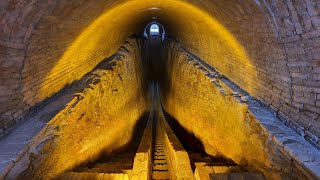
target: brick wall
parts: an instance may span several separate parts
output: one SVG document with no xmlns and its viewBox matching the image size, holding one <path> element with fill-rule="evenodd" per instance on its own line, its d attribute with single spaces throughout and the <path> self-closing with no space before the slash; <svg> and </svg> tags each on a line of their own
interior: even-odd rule
<svg viewBox="0 0 320 180">
<path fill-rule="evenodd" d="M 21 92 L 22 84 L 22 71 L 26 54 L 27 54 L 27 46 L 30 41 L 30 37 L 36 25 L 43 15 L 49 14 L 55 6 L 56 1 L 52 0 L 46 1 L 35 0 L 31 1 L 26 0 L 18 1 L 5 0 L 0 2 L 0 77 L 0 137 L 3 137 L 3 132 L 13 127 L 18 119 L 25 114 L 26 110 L 29 108 L 22 100 L 23 96 Z"/>
<path fill-rule="evenodd" d="M 0 133 L 12 127 L 15 123 L 30 107 L 57 92 L 66 85 L 80 78 L 94 67 L 97 63 L 120 47 L 125 38 L 150 21 L 151 17 L 159 17 L 159 21 L 165 26 L 166 30 L 180 41 L 182 45 L 218 70 L 256 98 L 273 108 L 277 113 L 288 125 L 307 137 L 310 142 L 317 146 L 320 126 L 319 117 L 319 45 L 319 2 L 310 0 L 270 1 L 234 0 L 198 1 L 194 0 L 182 1 L 127 1 L 97 0 L 72 0 L 68 1 L 56 0 L 41 1 L 37 0 L 5 0 L 0 2 L 1 11 L 0 18 L 0 67 L 1 71 L 0 82 Z"/>
<path fill-rule="evenodd" d="M 320 43 L 319 17 L 319 2 L 298 0 L 294 1 L 277 1 L 271 2 L 267 1 L 240 1 L 236 0 L 226 1 L 219 0 L 211 3 L 205 2 L 197 2 L 196 5 L 215 18 L 216 22 L 210 22 L 206 19 L 194 22 L 186 22 L 179 24 L 178 28 L 170 28 L 174 37 L 187 49 L 211 65 L 253 96 L 273 109 L 285 123 L 307 139 L 310 143 L 319 148 L 320 113 L 319 98 L 320 84 L 319 77 L 319 49 Z M 185 17 L 182 15 L 177 19 Z"/>
<path fill-rule="evenodd" d="M 278 115 L 284 119 L 288 125 L 298 131 L 301 135 L 305 136 L 307 140 L 315 145 L 319 148 L 320 144 L 319 140 L 320 134 L 320 101 L 319 97 L 320 89 L 320 3 L 315 0 L 292 0 L 284 2 L 280 1 L 272 4 L 261 3 L 260 6 L 267 15 L 276 29 L 276 35 L 285 50 L 285 60 L 290 79 L 289 85 L 286 89 L 290 90 L 291 94 L 285 103 L 277 102 L 275 99 L 275 109 L 278 110 Z"/>
<path fill-rule="evenodd" d="M 112 23 L 108 21 L 119 11 L 103 16 L 105 10 L 114 6 L 112 1 L 97 0 L 93 1 L 77 0 L 65 1 L 55 0 L 45 1 L 35 0 L 33 1 L 23 0 L 21 1 L 1 1 L 0 27 L 2 27 L 0 33 L 0 101 L 1 105 L 0 110 L 0 137 L 14 126 L 29 110 L 33 106 L 62 89 L 65 86 L 80 78 L 95 67 L 100 61 L 114 53 L 119 48 L 126 38 L 134 32 L 134 25 L 135 21 L 128 22 L 127 14 L 123 13 L 123 17 Z M 118 29 L 123 29 L 123 25 L 127 25 L 126 31 L 118 31 Z"/>
<path fill-rule="evenodd" d="M 123 45 L 124 48 L 120 48 L 114 58 L 103 62 L 102 66 L 94 70 L 93 75 L 89 78 L 88 82 L 93 82 L 75 97 L 54 117 L 50 121 L 25 149 L 23 154 L 16 161 L 7 174 L 5 179 L 12 179 L 32 177 L 36 179 L 42 179 L 46 178 L 51 179 L 56 178 L 59 174 L 76 167 L 83 163 L 96 161 L 101 155 L 108 156 L 129 144 L 135 134 L 136 127 L 141 124 L 142 118 L 146 109 L 146 100 L 144 92 L 142 68 L 142 63 L 139 46 L 139 42 L 130 38 Z"/>
<path fill-rule="evenodd" d="M 251 171 L 263 172 L 267 179 L 283 179 L 283 177 L 290 179 L 313 179 L 318 176 L 315 170 L 312 174 L 307 163 L 313 162 L 317 167 L 318 162 L 316 157 L 318 152 L 314 147 L 304 140 L 283 124 L 265 107 L 256 102 L 249 96 L 244 94 L 240 89 L 236 88 L 227 80 L 213 69 L 191 54 L 185 51 L 175 43 L 168 40 L 166 44 L 167 59 L 165 65 L 167 70 L 164 74 L 167 79 L 161 83 L 162 97 L 163 108 L 188 132 L 193 134 L 202 144 L 206 152 L 213 156 L 221 156 L 232 160 L 242 167 Z M 236 89 L 241 92 L 235 93 Z"/>
<path fill-rule="evenodd" d="M 30 106 L 32 106 L 57 92 L 65 86 L 80 78 L 95 67 L 100 61 L 114 53 L 121 45 L 115 44 L 108 46 L 97 44 L 100 43 L 110 43 L 109 39 L 113 39 L 106 33 L 96 33 L 87 35 L 87 31 L 96 32 L 100 32 L 100 29 L 107 28 L 108 23 L 91 26 L 92 22 L 99 17 L 103 10 L 103 7 L 98 8 L 99 1 L 95 2 L 75 1 L 64 1 L 59 4 L 49 16 L 45 16 L 40 20 L 39 24 L 32 35 L 25 61 L 24 67 L 22 73 L 22 78 L 23 88 L 22 86 L 23 101 Z M 118 36 L 116 40 L 122 42 L 121 36 Z M 85 11 L 88 9 L 95 9 L 95 11 Z M 88 27 L 93 29 L 86 29 Z"/>
</svg>

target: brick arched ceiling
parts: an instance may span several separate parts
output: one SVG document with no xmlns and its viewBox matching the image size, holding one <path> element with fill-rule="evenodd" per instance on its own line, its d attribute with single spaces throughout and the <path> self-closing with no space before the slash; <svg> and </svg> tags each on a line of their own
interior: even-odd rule
<svg viewBox="0 0 320 180">
<path fill-rule="evenodd" d="M 2 126 L 7 127 L 9 122 L 22 116 L 28 108 L 57 92 L 65 86 L 80 78 L 95 67 L 100 61 L 114 53 L 128 36 L 136 32 L 140 32 L 153 17 L 157 17 L 169 33 L 179 41 L 181 45 L 208 63 L 252 95 L 269 105 L 287 119 L 294 119 L 293 124 L 301 122 L 306 128 L 314 127 L 314 134 L 319 133 L 319 124 L 320 88 L 319 37 L 320 17 L 319 2 L 308 0 L 281 1 L 247 0 L 220 0 L 212 1 L 208 0 L 200 1 L 156 0 L 150 1 L 136 0 L 132 1 L 90 0 L 70 0 L 66 1 L 58 0 L 2 0 L 0 4 L 0 31 L 0 70 L 0 103 L 5 105 L 0 108 Z"/>
</svg>

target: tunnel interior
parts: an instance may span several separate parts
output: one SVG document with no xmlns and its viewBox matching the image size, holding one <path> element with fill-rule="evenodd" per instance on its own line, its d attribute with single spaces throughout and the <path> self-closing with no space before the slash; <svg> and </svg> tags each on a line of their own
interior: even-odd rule
<svg viewBox="0 0 320 180">
<path fill-rule="evenodd" d="M 165 74 L 167 74 L 165 66 L 166 62 L 166 52 L 164 51 L 164 47 L 166 39 L 164 26 L 153 19 L 145 28 L 143 34 L 139 35 L 133 35 L 130 37 L 141 38 L 142 69 L 145 74 L 141 77 L 146 77 L 143 84 L 148 84 L 143 86 L 151 88 L 151 84 L 158 84 L 161 90 L 166 90 L 160 87 L 167 87 L 169 82 Z M 182 144 L 183 148 L 187 151 L 190 157 L 191 165 L 193 172 L 195 171 L 196 167 L 195 163 L 204 161 L 207 166 L 218 163 L 230 166 L 234 166 L 237 164 L 227 157 L 216 156 L 212 156 L 206 153 L 203 143 L 193 134 L 182 127 L 177 120 L 176 120 L 168 113 L 163 110 L 167 121 L 171 128 Z M 77 167 L 74 168 L 75 171 L 80 171 L 84 168 L 93 169 L 96 164 L 107 162 L 114 162 L 120 165 L 125 158 L 125 163 L 129 168 L 133 168 L 134 157 L 136 152 L 137 151 L 147 122 L 149 112 L 143 115 L 137 122 L 135 129 L 134 128 L 132 138 L 126 145 L 114 150 L 108 154 L 104 152 L 94 161 L 90 159 L 82 163 Z M 122 172 L 119 168 L 118 171 L 110 171 L 113 173 L 115 172 L 120 173 Z M 158 94 L 169 94 L 161 91 Z M 150 89 L 146 88 L 146 92 L 150 92 Z M 156 127 L 153 128 L 155 132 Z M 242 171 L 246 172 L 243 168 Z"/>
<path fill-rule="evenodd" d="M 22 178 L 94 179 L 99 178 L 110 179 L 215 179 L 223 177 L 249 179 L 318 179 L 320 170 L 320 144 L 319 129 L 320 107 L 319 52 L 320 4 L 314 0 L 272 1 L 252 0 L 209 1 L 185 0 L 124 1 L 104 0 L 81 1 L 77 0 L 63 1 L 55 0 L 49 1 L 5 0 L 0 3 L 0 148 L 0 177 L 9 179 Z"/>
</svg>

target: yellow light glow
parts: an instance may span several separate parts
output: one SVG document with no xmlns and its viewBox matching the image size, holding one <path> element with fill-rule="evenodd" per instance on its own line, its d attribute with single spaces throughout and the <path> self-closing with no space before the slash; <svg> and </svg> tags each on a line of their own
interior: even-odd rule
<svg viewBox="0 0 320 180">
<path fill-rule="evenodd" d="M 82 31 L 67 49 L 50 71 L 46 75 L 45 80 L 42 84 L 40 90 L 37 94 L 37 99 L 41 100 L 58 91 L 66 85 L 80 78 L 85 74 L 93 69 L 100 61 L 114 53 L 119 48 L 129 35 L 134 33 L 154 17 L 159 17 L 161 21 L 168 29 L 182 44 L 186 48 L 210 64 L 218 68 L 221 72 L 229 77 L 237 79 L 236 75 L 229 67 L 246 69 L 249 73 L 252 69 L 245 68 L 251 65 L 250 59 L 241 45 L 225 27 L 209 14 L 190 3 L 176 0 L 156 0 L 150 1 L 136 0 L 122 1 L 122 2 L 106 9 L 103 13 Z M 130 128 L 127 124 L 123 126 L 117 126 L 110 121 L 106 124 L 99 125 L 105 128 L 115 128 L 110 130 L 111 134 L 101 134 L 101 131 L 89 132 L 97 127 L 92 127 L 92 123 L 77 124 L 77 119 L 81 118 L 81 112 L 76 112 L 66 118 L 60 118 L 64 121 L 71 121 L 69 122 L 58 122 L 55 119 L 54 123 L 61 124 L 66 123 L 70 125 L 64 130 L 64 136 L 59 136 L 65 145 L 60 144 L 61 148 L 56 150 L 54 165 L 47 166 L 53 168 L 50 172 L 55 173 L 62 172 L 86 160 L 95 157 L 102 148 L 111 149 L 118 147 L 126 142 L 131 135 L 131 130 L 127 134 L 123 134 L 124 139 L 118 140 L 115 134 L 124 133 L 123 129 Z M 128 99 L 121 99 L 121 96 L 108 96 L 112 102 L 117 102 L 120 104 L 112 108 L 111 103 L 103 106 L 111 109 L 104 110 L 109 116 L 98 118 L 114 119 L 120 122 L 124 119 L 131 119 L 132 124 L 141 112 L 131 112 L 131 117 L 120 117 L 122 111 L 130 109 L 127 104 L 129 98 L 136 97 L 136 94 L 132 93 L 126 96 Z M 81 129 L 89 134 L 81 134 L 81 143 L 75 144 L 70 141 L 66 144 L 66 140 L 72 138 L 73 133 Z M 111 89 L 117 76 L 116 74 L 110 74 L 109 81 Z M 93 105 L 89 103 L 79 105 L 79 109 L 83 111 L 88 111 L 85 107 Z M 70 72 L 60 72 L 66 66 L 70 68 Z M 72 153 L 68 152 L 71 147 L 76 149 L 78 153 Z M 88 117 L 96 117 L 94 111 L 90 111 Z M 93 93 L 92 99 L 99 97 L 99 95 Z M 236 156 L 235 152 L 230 152 L 231 156 Z M 240 111 L 244 107 L 238 106 Z M 207 148 L 208 152 L 213 152 L 212 150 Z M 233 61 L 236 65 L 228 63 Z M 99 103 L 100 99 L 94 99 Z M 210 118 L 205 115 L 203 118 Z M 79 140 L 80 135 L 75 139 Z M 196 112 L 191 111 L 196 116 Z M 254 79 L 249 77 L 246 79 Z M 105 137 L 109 137 L 108 141 Z"/>
<path fill-rule="evenodd" d="M 265 142 L 269 135 L 263 132 L 255 117 L 248 115 L 248 105 L 238 102 L 233 96 L 227 95 L 221 93 L 217 86 L 214 85 L 207 76 L 193 65 L 188 64 L 188 57 L 176 46 L 171 45 L 169 49 L 169 59 L 168 74 L 171 84 L 164 88 L 167 93 L 163 98 L 164 109 L 174 117 L 184 129 L 193 134 L 202 142 L 205 150 L 209 155 L 226 157 L 234 161 L 241 166 L 254 168 L 258 171 L 263 171 L 265 175 L 270 176 L 277 173 L 269 171 L 270 164 L 277 164 L 276 160 L 272 159 L 266 151 L 266 147 Z M 224 91 L 231 91 L 227 86 L 223 86 Z"/>
<path fill-rule="evenodd" d="M 41 89 L 37 94 L 37 99 L 41 100 L 58 91 L 66 85 L 80 78 L 85 74 L 90 71 L 102 60 L 115 52 L 129 35 L 135 33 L 138 28 L 152 19 L 152 17 L 159 17 L 161 21 L 170 31 L 185 47 L 195 54 L 215 67 L 228 77 L 240 82 L 238 75 L 234 73 L 233 69 L 239 69 L 249 76 L 255 74 L 251 64 L 250 59 L 241 45 L 225 27 L 212 16 L 190 3 L 176 0 L 168 0 L 162 1 L 158 0 L 150 1 L 132 0 L 134 1 L 124 1 L 107 9 L 93 22 L 82 32 L 78 36 L 64 53 L 51 70 L 47 74 L 44 82 L 40 85 Z M 77 71 L 61 72 L 61 69 L 67 66 Z M 245 84 L 241 84 L 246 90 L 250 92 L 250 87 Z M 247 77 L 248 82 L 253 78 Z M 51 81 L 55 81 L 54 85 Z M 192 17 L 191 22 L 189 17 Z"/>
<path fill-rule="evenodd" d="M 145 100 L 144 97 L 142 83 L 141 61 L 137 41 L 128 38 L 128 42 L 123 45 L 130 53 L 119 50 L 119 52 L 125 56 L 120 60 L 116 61 L 117 65 L 111 70 L 96 70 L 95 73 L 100 81 L 96 84 L 92 84 L 84 92 L 77 95 L 83 97 L 78 102 L 76 97 L 69 103 L 65 109 L 58 113 L 32 142 L 31 150 L 38 148 L 39 144 L 44 144 L 41 150 L 42 156 L 46 156 L 44 161 L 31 163 L 40 163 L 39 167 L 29 172 L 32 177 L 41 179 L 45 178 L 49 179 L 84 162 L 93 161 L 98 158 L 102 153 L 109 154 L 113 151 L 122 147 L 128 143 L 133 136 L 136 125 L 139 119 L 146 110 Z"/>
</svg>

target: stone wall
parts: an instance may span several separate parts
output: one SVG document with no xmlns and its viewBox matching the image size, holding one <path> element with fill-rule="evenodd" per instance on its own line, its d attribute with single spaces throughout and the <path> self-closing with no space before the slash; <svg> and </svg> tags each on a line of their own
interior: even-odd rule
<svg viewBox="0 0 320 180">
<path fill-rule="evenodd" d="M 0 44 L 0 105 L 0 137 L 2 137 L 5 131 L 13 127 L 18 119 L 24 114 L 29 107 L 26 107 L 22 100 L 23 95 L 21 93 L 22 80 L 21 75 L 27 50 L 28 41 L 34 28 L 41 17 L 50 13 L 54 7 L 55 1 L 17 1 L 5 0 L 0 2 Z"/>
<path fill-rule="evenodd" d="M 0 137 L 6 132 L 34 105 L 55 93 L 65 86 L 78 79 L 91 70 L 103 58 L 115 52 L 129 35 L 142 29 L 154 17 L 158 17 L 168 33 L 172 35 L 187 49 L 208 63 L 256 98 L 270 106 L 286 124 L 297 131 L 315 146 L 319 147 L 320 128 L 319 115 L 319 99 L 320 95 L 319 74 L 319 2 L 312 0 L 267 1 L 257 0 L 223 0 L 209 1 L 187 0 L 183 1 L 167 0 L 144 1 L 82 0 L 71 0 L 67 1 L 57 0 L 42 1 L 38 0 L 2 0 L 0 4 L 0 70 Z"/>
<path fill-rule="evenodd" d="M 18 176 L 24 177 L 41 178 L 51 178 L 82 163 L 92 162 L 102 155 L 110 154 L 114 151 L 128 144 L 134 133 L 135 126 L 146 110 L 145 99 L 143 92 L 142 72 L 140 50 L 137 41 L 133 39 L 129 39 L 117 53 L 115 59 L 110 62 L 113 66 L 111 70 L 101 69 L 97 69 L 93 78 L 93 83 L 81 93 L 76 94 L 76 97 L 67 105 L 65 109 L 58 113 L 38 135 L 33 140 L 20 156 L 21 157 L 14 165 L 6 178 L 14 179 Z"/>
<path fill-rule="evenodd" d="M 266 3 L 260 0 L 260 5 L 264 12 L 271 21 L 276 32 L 277 37 L 285 50 L 284 54 L 285 58 L 286 70 L 289 74 L 286 91 L 291 92 L 287 96 L 286 100 L 281 99 L 279 100 L 272 99 L 273 103 L 269 99 L 267 104 L 272 104 L 275 110 L 279 110 L 278 114 L 286 123 L 319 149 L 320 143 L 319 139 L 320 135 L 320 94 L 320 20 L 320 3 L 315 0 L 291 0 L 289 1 L 279 1 L 272 3 Z M 282 90 L 280 95 L 284 94 Z"/>
<path fill-rule="evenodd" d="M 218 0 L 209 5 L 203 1 L 194 3 L 215 18 L 217 22 L 207 20 L 187 22 L 178 25 L 186 32 L 181 33 L 179 29 L 172 29 L 173 36 L 180 42 L 182 46 L 214 67 L 220 72 L 256 98 L 273 109 L 284 123 L 295 130 L 308 141 L 319 149 L 320 109 L 318 96 L 320 91 L 319 76 L 319 46 L 320 34 L 319 23 L 320 3 L 312 0 L 268 1 L 242 1 L 236 0 L 226 1 Z M 217 29 L 215 32 L 210 26 Z M 181 16 L 176 19 L 185 18 Z"/>
<path fill-rule="evenodd" d="M 116 51 L 129 36 L 135 32 L 135 28 L 134 21 L 128 22 L 124 22 L 125 15 L 113 23 L 109 23 L 110 18 L 116 15 L 118 11 L 99 17 L 104 14 L 106 9 L 111 9 L 115 4 L 111 1 L 96 0 L 94 1 L 73 0 L 67 1 L 55 0 L 45 1 L 37 0 L 31 1 L 27 0 L 17 1 L 6 0 L 1 2 L 0 28 L 2 26 L 0 33 L 0 104 L 0 138 L 14 126 L 33 106 L 47 98 L 58 92 L 64 87 L 79 79 L 92 70 L 100 61 L 116 52 Z M 124 24 L 127 26 L 125 31 L 118 31 L 118 29 L 123 29 Z"/>
<path fill-rule="evenodd" d="M 165 110 L 178 121 L 181 126 L 194 135 L 203 143 L 205 151 L 209 154 L 215 156 L 221 156 L 231 160 L 251 171 L 263 172 L 268 179 L 286 179 L 313 178 L 320 175 L 311 175 L 305 167 L 304 163 L 315 162 L 319 163 L 316 159 L 319 154 L 311 145 L 296 137 L 293 132 L 289 132 L 289 128 L 279 125 L 280 121 L 272 118 L 272 113 L 257 107 L 255 109 L 264 115 L 261 119 L 268 119 L 268 124 L 263 124 L 259 118 L 248 109 L 248 104 L 244 103 L 243 99 L 231 89 L 220 79 L 220 75 L 204 70 L 202 66 L 185 52 L 176 43 L 169 43 L 167 48 L 168 54 L 168 61 L 166 65 L 168 71 L 166 80 L 162 82 L 162 99 Z M 286 141 L 281 144 L 288 144 L 293 145 L 287 147 L 286 151 L 290 151 L 290 156 L 283 152 L 285 148 L 277 145 L 272 139 L 273 134 L 281 135 L 279 142 Z M 290 141 L 284 137 L 284 134 L 289 137 L 295 136 Z M 292 153 L 292 149 L 299 150 L 298 155 L 296 152 Z M 271 131 L 270 127 L 280 127 Z M 309 156 L 311 159 L 304 159 Z M 271 116 L 266 116 L 266 114 L 271 114 Z M 293 159 L 292 154 L 295 154 Z"/>
</svg>

